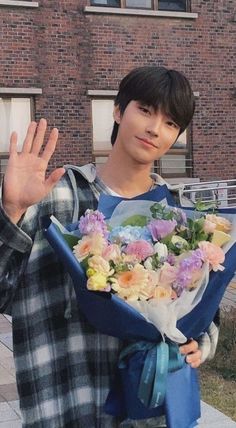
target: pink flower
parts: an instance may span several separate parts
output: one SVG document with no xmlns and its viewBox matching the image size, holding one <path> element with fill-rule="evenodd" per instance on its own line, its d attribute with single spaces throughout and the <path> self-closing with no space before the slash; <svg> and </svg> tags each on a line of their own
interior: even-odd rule
<svg viewBox="0 0 236 428">
<path fill-rule="evenodd" d="M 119 261 L 121 257 L 121 252 L 120 247 L 116 244 L 109 244 L 104 250 L 102 254 L 102 256 L 105 260 L 109 261 L 113 261 L 115 263 L 119 262 Z"/>
<path fill-rule="evenodd" d="M 204 261 L 208 261 L 214 271 L 220 270 L 224 270 L 224 267 L 220 264 L 223 263 L 225 259 L 225 255 L 222 249 L 214 244 L 210 242 L 206 241 L 202 241 L 197 244 L 202 251 L 204 259 Z"/>
<path fill-rule="evenodd" d="M 153 246 L 148 242 L 144 240 L 138 240 L 128 244 L 125 250 L 126 254 L 130 255 L 134 255 L 139 262 L 143 261 L 150 256 L 153 255 L 154 251 Z"/>
<path fill-rule="evenodd" d="M 173 266 L 172 267 L 169 263 L 165 262 L 163 266 L 162 266 L 160 270 L 158 284 L 163 287 L 167 287 L 172 285 L 176 279 L 178 270 L 177 267 Z"/>
</svg>

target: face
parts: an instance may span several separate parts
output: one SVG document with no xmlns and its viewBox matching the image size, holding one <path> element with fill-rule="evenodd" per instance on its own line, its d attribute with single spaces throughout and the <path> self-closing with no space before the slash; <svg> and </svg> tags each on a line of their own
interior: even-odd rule
<svg viewBox="0 0 236 428">
<path fill-rule="evenodd" d="M 119 128 L 115 145 L 118 150 L 122 150 L 134 161 L 141 164 L 152 164 L 154 160 L 158 159 L 165 154 L 174 143 L 178 136 L 180 128 L 170 117 L 160 111 L 156 112 L 153 108 L 138 101 L 131 101 L 126 108 L 122 116 L 118 107 L 115 107 L 114 114 L 114 120 L 119 124 Z"/>
</svg>

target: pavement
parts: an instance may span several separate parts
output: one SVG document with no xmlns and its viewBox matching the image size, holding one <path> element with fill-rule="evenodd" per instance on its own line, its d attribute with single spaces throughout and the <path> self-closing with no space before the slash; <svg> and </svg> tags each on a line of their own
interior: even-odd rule
<svg viewBox="0 0 236 428">
<path fill-rule="evenodd" d="M 16 385 L 15 372 L 12 348 L 12 340 L 11 317 L 0 314 L 0 428 L 22 428 L 21 418 L 19 406 L 18 395 Z M 201 401 L 202 415 L 197 428 L 236 428 L 236 422 L 235 422 L 221 412 L 209 405 Z M 222 307 L 227 310 L 234 308 L 236 309 L 236 277 L 228 287 L 222 302 Z"/>
</svg>

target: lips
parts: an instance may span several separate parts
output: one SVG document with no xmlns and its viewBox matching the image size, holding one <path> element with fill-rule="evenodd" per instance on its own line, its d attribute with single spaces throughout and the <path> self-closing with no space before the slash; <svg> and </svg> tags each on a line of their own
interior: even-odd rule
<svg viewBox="0 0 236 428">
<path fill-rule="evenodd" d="M 157 148 L 157 147 L 153 142 L 153 141 L 146 138 L 138 137 L 136 137 L 138 140 L 142 142 L 155 148 Z"/>
</svg>

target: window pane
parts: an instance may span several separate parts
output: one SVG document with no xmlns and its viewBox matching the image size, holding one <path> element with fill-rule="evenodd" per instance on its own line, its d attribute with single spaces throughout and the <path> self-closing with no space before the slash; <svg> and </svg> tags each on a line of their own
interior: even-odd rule
<svg viewBox="0 0 236 428">
<path fill-rule="evenodd" d="M 159 10 L 174 11 L 186 11 L 187 9 L 186 0 L 182 1 L 182 0 L 171 1 L 167 1 L 163 0 L 165 1 L 158 1 L 158 8 Z"/>
<path fill-rule="evenodd" d="M 5 157 L 2 157 L 1 159 L 1 153 L 0 155 L 0 182 L 1 182 L 6 169 L 7 163 L 8 161 L 7 157 L 9 156 Z"/>
<path fill-rule="evenodd" d="M 116 7 L 120 7 L 120 0 L 92 0 L 91 3 L 91 5 L 100 6 Z"/>
<path fill-rule="evenodd" d="M 186 130 L 181 134 L 180 135 L 175 143 L 172 148 L 176 148 L 185 149 L 187 148 L 187 134 Z"/>
<path fill-rule="evenodd" d="M 160 159 L 161 167 L 161 171 L 164 175 L 168 175 L 177 174 L 185 175 L 186 171 L 186 160 L 185 155 L 173 155 L 169 154 L 171 155 L 165 155 Z"/>
<path fill-rule="evenodd" d="M 111 144 L 110 140 L 114 122 L 113 115 L 114 101 L 110 99 L 102 99 L 98 100 L 92 100 L 92 112 L 93 134 L 93 147 L 94 151 L 103 150 L 111 150 Z"/>
<path fill-rule="evenodd" d="M 9 151 L 9 142 L 12 131 L 16 131 L 18 135 L 18 149 L 21 149 L 26 132 L 28 126 L 31 120 L 31 102 L 30 98 L 0 98 L 0 153 Z"/>
<path fill-rule="evenodd" d="M 129 8 L 140 8 L 151 9 L 152 7 L 152 1 L 150 0 L 126 0 L 126 7 Z"/>
</svg>

